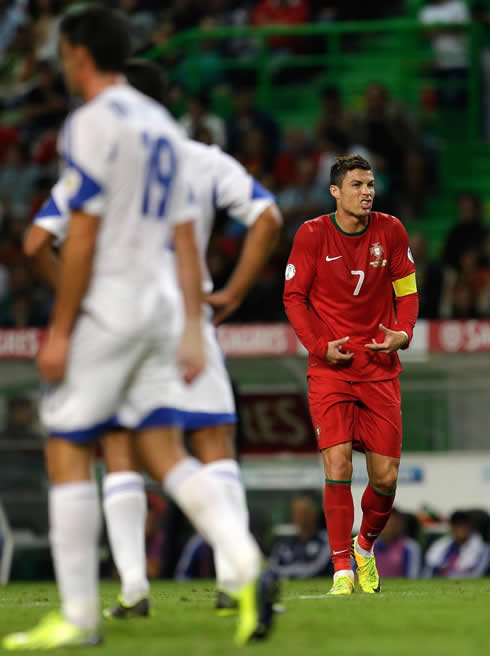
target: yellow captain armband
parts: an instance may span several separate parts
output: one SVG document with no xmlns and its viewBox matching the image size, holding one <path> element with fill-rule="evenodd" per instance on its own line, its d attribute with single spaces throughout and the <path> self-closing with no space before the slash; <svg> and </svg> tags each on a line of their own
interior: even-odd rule
<svg viewBox="0 0 490 656">
<path fill-rule="evenodd" d="M 416 280 L 415 273 L 413 273 L 401 279 L 393 281 L 393 286 L 395 293 L 396 297 L 401 297 L 412 294 L 417 292 Z"/>
</svg>

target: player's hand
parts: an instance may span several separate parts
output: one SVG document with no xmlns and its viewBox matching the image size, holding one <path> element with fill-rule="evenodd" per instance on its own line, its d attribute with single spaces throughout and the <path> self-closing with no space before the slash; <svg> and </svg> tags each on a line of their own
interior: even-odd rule
<svg viewBox="0 0 490 656">
<path fill-rule="evenodd" d="M 326 359 L 327 363 L 334 365 L 342 363 L 349 361 L 353 358 L 354 354 L 348 351 L 343 351 L 343 345 L 351 338 L 345 337 L 340 339 L 329 342 L 327 352 Z"/>
<path fill-rule="evenodd" d="M 178 352 L 178 364 L 183 378 L 186 384 L 190 384 L 201 374 L 205 367 L 205 358 L 204 343 L 201 324 L 201 320 L 191 320 L 187 320 L 180 342 Z"/>
<path fill-rule="evenodd" d="M 213 318 L 214 325 L 219 325 L 223 320 L 234 312 L 238 308 L 241 303 L 242 299 L 238 297 L 225 287 L 224 288 L 206 296 L 204 302 L 209 304 L 215 311 Z"/>
<path fill-rule="evenodd" d="M 69 344 L 69 337 L 50 330 L 46 341 L 42 346 L 37 357 L 37 362 L 42 378 L 50 383 L 59 383 L 64 377 L 68 358 Z"/>
<path fill-rule="evenodd" d="M 394 331 L 385 327 L 383 324 L 379 324 L 380 329 L 385 335 L 384 341 L 379 344 L 374 337 L 371 344 L 366 344 L 365 347 L 371 351 L 390 354 L 395 352 L 399 349 L 407 344 L 407 336 L 404 332 L 398 331 Z"/>
</svg>

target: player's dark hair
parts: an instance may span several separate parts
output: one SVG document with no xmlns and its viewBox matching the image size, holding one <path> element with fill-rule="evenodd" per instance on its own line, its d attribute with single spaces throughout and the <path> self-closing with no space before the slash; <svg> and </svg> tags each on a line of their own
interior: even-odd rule
<svg viewBox="0 0 490 656">
<path fill-rule="evenodd" d="M 471 525 L 471 517 L 469 513 L 470 512 L 458 510 L 453 512 L 450 518 L 450 525 Z"/>
<path fill-rule="evenodd" d="M 60 34 L 72 45 L 81 45 L 86 47 L 93 59 L 98 71 L 118 73 L 123 71 L 125 64 L 131 53 L 131 47 L 129 25 L 125 17 L 120 13 L 101 6 L 83 6 L 64 15 L 60 25 Z"/>
<path fill-rule="evenodd" d="M 125 66 L 124 71 L 130 85 L 142 93 L 160 103 L 164 102 L 167 86 L 167 82 L 163 71 L 157 63 L 151 61 L 136 59 L 130 59 Z"/>
<path fill-rule="evenodd" d="M 341 187 L 344 179 L 348 172 L 357 169 L 368 171 L 373 170 L 369 162 L 359 154 L 354 154 L 354 155 L 342 157 L 338 157 L 331 168 L 330 176 L 331 184 L 336 186 Z"/>
</svg>

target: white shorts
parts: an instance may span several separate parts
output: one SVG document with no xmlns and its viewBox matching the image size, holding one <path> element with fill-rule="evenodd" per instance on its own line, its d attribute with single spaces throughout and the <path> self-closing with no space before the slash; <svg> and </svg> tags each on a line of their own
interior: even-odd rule
<svg viewBox="0 0 490 656">
<path fill-rule="evenodd" d="M 148 361 L 128 403 L 124 405 L 118 416 L 119 425 L 129 428 L 139 429 L 154 426 L 177 425 L 186 430 L 191 430 L 236 422 L 236 413 L 232 387 L 225 364 L 223 353 L 217 341 L 215 327 L 207 321 L 204 330 L 206 361 L 206 367 L 203 373 L 190 385 L 185 384 L 179 374 L 174 377 L 172 383 L 168 386 L 168 368 L 163 367 L 155 360 Z M 158 408 L 151 414 L 146 416 L 141 420 L 141 407 L 151 407 Z"/>
<path fill-rule="evenodd" d="M 130 336 L 113 334 L 90 315 L 84 313 L 77 322 L 72 337 L 65 378 L 57 386 L 46 386 L 41 403 L 41 418 L 50 436 L 63 438 L 81 444 L 96 439 L 116 424 L 116 418 L 122 407 L 130 405 L 133 415 L 133 421 L 139 426 L 161 406 L 171 408 L 170 396 L 179 375 L 175 361 L 176 340 L 170 336 L 165 340 L 154 334 Z M 140 384 L 145 389 L 145 372 L 159 370 L 158 396 L 143 394 L 139 388 Z M 178 420 L 173 414 L 171 420 L 163 425 L 174 425 Z"/>
</svg>

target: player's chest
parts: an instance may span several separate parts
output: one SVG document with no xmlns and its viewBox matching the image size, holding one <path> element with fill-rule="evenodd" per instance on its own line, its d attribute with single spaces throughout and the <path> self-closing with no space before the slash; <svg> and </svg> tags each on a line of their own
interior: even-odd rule
<svg viewBox="0 0 490 656">
<path fill-rule="evenodd" d="M 390 248 L 385 235 L 375 233 L 358 238 L 345 236 L 339 233 L 329 237 L 325 240 L 317 266 L 316 277 L 317 283 L 328 292 L 329 296 L 355 296 L 371 294 L 375 294 L 391 284 L 390 265 Z"/>
</svg>

